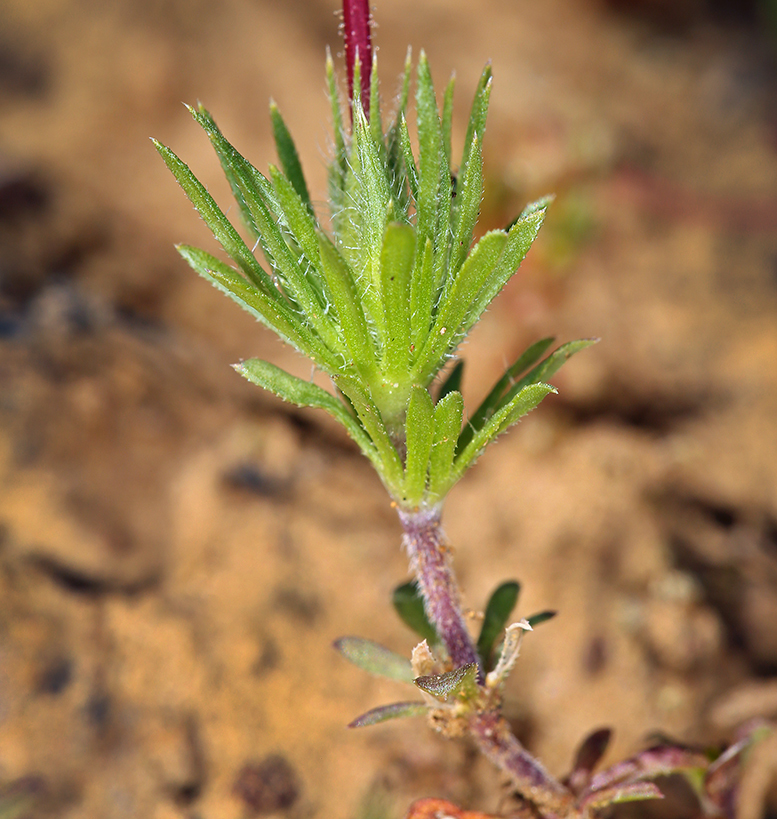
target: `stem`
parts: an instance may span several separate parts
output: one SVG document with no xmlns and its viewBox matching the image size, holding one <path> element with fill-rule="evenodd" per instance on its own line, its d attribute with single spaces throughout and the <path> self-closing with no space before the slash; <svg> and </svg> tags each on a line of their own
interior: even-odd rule
<svg viewBox="0 0 777 819">
<path fill-rule="evenodd" d="M 461 609 L 457 582 L 452 567 L 452 552 L 441 526 L 441 508 L 417 511 L 397 510 L 405 532 L 403 542 L 423 597 L 426 614 L 446 648 L 455 669 L 473 662 L 478 664 L 480 686 L 484 682 L 477 650 L 467 630 Z M 545 817 L 567 816 L 573 802 L 573 794 L 556 779 L 527 751 L 513 734 L 507 721 L 492 707 L 472 712 L 468 720 L 469 731 L 483 754 L 499 768 L 510 776 L 518 791 L 536 806 Z"/>
<path fill-rule="evenodd" d="M 520 794 L 539 808 L 544 816 L 555 815 L 568 815 L 573 799 L 571 792 L 560 782 L 547 772 L 543 765 L 528 752 L 513 734 L 507 722 L 498 712 L 488 711 L 474 714 L 468 721 L 470 732 L 482 753 L 490 759 L 496 766 L 509 775 Z"/>
<path fill-rule="evenodd" d="M 398 513 L 404 529 L 403 543 L 407 551 L 413 573 L 417 580 L 423 597 L 426 614 L 446 648 L 454 668 L 474 663 L 480 664 L 476 648 L 467 630 L 460 604 L 458 587 L 452 567 L 452 551 L 440 524 L 441 509 L 435 509 L 410 512 L 400 509 Z M 478 673 L 482 677 L 482 668 Z"/>
<path fill-rule="evenodd" d="M 370 106 L 370 85 L 372 62 L 371 28 L 370 19 L 369 0 L 343 0 L 343 31 L 349 99 L 349 105 L 354 98 L 354 90 L 353 86 L 355 62 L 358 56 L 359 64 L 359 74 L 361 83 L 360 94 L 360 101 L 365 115 L 369 118 Z"/>
</svg>

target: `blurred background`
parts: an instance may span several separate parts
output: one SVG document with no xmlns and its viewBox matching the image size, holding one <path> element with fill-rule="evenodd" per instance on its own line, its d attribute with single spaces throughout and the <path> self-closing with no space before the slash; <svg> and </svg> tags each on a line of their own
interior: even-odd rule
<svg viewBox="0 0 777 819">
<path fill-rule="evenodd" d="M 227 209 L 228 189 L 206 138 L 180 103 L 204 102 L 230 140 L 261 170 L 275 160 L 267 112 L 272 95 L 295 136 L 315 200 L 324 200 L 329 121 L 323 70 L 327 44 L 341 63 L 337 16 L 331 0 L 4 1 L 0 18 L 0 806 L 35 817 L 239 817 L 280 813 L 295 819 L 402 815 L 413 797 L 438 796 L 494 812 L 509 794 L 502 779 L 466 747 L 434 736 L 420 720 L 349 732 L 344 725 L 365 709 L 409 695 L 348 666 L 330 648 L 334 637 L 360 633 L 407 654 L 415 641 L 389 610 L 390 590 L 408 577 L 397 522 L 379 483 L 342 432 L 317 413 L 293 410 L 241 381 L 228 364 L 259 355 L 302 375 L 310 368 L 187 268 L 172 248 L 179 241 L 212 248 L 214 243 L 148 141 L 152 134 L 180 154 Z M 504 226 L 533 197 L 555 191 L 556 203 L 528 260 L 466 344 L 465 399 L 471 408 L 523 346 L 544 335 L 602 337 L 558 374 L 559 392 L 493 449 L 455 492 L 445 517 L 468 607 L 481 609 L 494 585 L 513 577 L 524 583 L 519 614 L 557 608 L 559 616 L 530 636 L 507 694 L 507 711 L 520 737 L 561 777 L 585 733 L 607 724 L 616 732 L 607 763 L 641 749 L 652 731 L 701 746 L 730 741 L 751 717 L 777 717 L 777 32 L 774 0 L 485 0 L 479 2 L 384 0 L 375 7 L 383 99 L 390 107 L 407 47 L 426 48 L 438 88 L 457 70 L 454 155 L 480 70 L 491 59 L 495 78 L 485 151 L 487 186 L 481 228 Z M 741 815 L 767 816 L 777 751 L 774 742 L 754 756 Z M 681 798 L 672 815 L 695 814 Z"/>
</svg>

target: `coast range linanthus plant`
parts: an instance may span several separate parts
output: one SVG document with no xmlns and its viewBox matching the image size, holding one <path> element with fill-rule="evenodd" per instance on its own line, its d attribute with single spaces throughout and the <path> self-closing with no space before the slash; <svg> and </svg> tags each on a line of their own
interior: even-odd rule
<svg viewBox="0 0 777 819">
<path fill-rule="evenodd" d="M 447 736 L 467 735 L 507 775 L 532 816 L 584 816 L 613 802 L 660 797 L 660 791 L 646 779 L 677 770 L 694 772 L 702 795 L 709 760 L 671 746 L 661 747 L 595 776 L 591 772 L 604 751 L 610 733 L 598 731 L 582 745 L 573 773 L 563 781 L 556 779 L 519 743 L 501 712 L 501 691 L 516 661 L 524 633 L 553 615 L 549 611 L 506 625 L 518 598 L 518 584 L 503 583 L 488 602 L 477 642 L 468 632 L 441 518 L 444 499 L 489 444 L 556 390 L 548 383 L 563 363 L 593 340 L 572 341 L 552 350 L 553 339 L 545 338 L 530 346 L 504 373 L 478 407 L 466 417 L 461 389 L 463 361 L 457 358 L 460 345 L 523 261 L 543 223 L 551 198 L 529 204 L 511 224 L 474 239 L 483 191 L 483 142 L 492 81 L 490 65 L 483 70 L 472 103 L 461 157 L 454 163 L 451 146 L 453 79 L 447 84 L 439 106 L 426 55 L 421 51 L 415 70 L 415 140 L 408 125 L 413 67 L 408 55 L 395 114 L 384 124 L 368 6 L 363 0 L 345 0 L 343 21 L 348 94 L 343 105 L 331 55 L 325 63 L 334 130 L 334 146 L 329 168 L 329 213 L 315 212 L 296 148 L 277 106 L 271 103 L 270 112 L 279 163 L 263 175 L 227 141 L 204 106 L 188 109 L 212 143 L 229 183 L 251 248 L 204 187 L 172 150 L 155 141 L 158 151 L 222 247 L 230 262 L 185 244 L 177 250 L 195 270 L 307 358 L 332 381 L 331 392 L 260 359 L 247 359 L 234 367 L 243 377 L 297 406 L 322 408 L 339 421 L 374 467 L 398 511 L 414 581 L 396 590 L 394 603 L 401 617 L 424 638 L 408 660 L 364 638 L 344 638 L 335 645 L 347 658 L 368 671 L 411 684 L 424 699 L 378 707 L 352 722 L 353 727 L 427 713 L 434 727 Z"/>
</svg>

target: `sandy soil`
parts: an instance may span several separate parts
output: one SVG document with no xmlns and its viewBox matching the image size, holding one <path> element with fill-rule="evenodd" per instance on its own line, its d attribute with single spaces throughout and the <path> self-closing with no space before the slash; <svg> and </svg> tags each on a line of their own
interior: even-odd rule
<svg viewBox="0 0 777 819">
<path fill-rule="evenodd" d="M 147 140 L 153 134 L 182 155 L 224 204 L 229 196 L 215 157 L 180 103 L 205 101 L 231 140 L 261 168 L 273 160 L 266 103 L 273 95 L 295 136 L 317 200 L 323 200 L 328 117 L 322 68 L 326 44 L 338 50 L 337 21 L 328 2 L 82 2 L 7 0 L 0 16 L 0 787 L 34 775 L 41 795 L 30 816 L 222 819 L 275 812 L 292 818 L 401 815 L 413 798 L 437 795 L 480 810 L 497 810 L 506 793 L 504 781 L 466 747 L 438 739 L 420 722 L 348 732 L 345 723 L 369 707 L 407 695 L 346 665 L 330 648 L 336 636 L 361 633 L 406 653 L 414 640 L 388 609 L 390 590 L 408 576 L 395 517 L 371 471 L 341 432 L 317 413 L 292 411 L 242 382 L 227 365 L 256 354 L 302 374 L 308 367 L 187 269 L 171 248 L 174 242 L 213 243 Z M 603 338 L 558 375 L 555 397 L 489 453 L 452 496 L 446 519 L 468 605 L 478 610 L 496 584 L 513 576 L 523 581 L 522 614 L 551 607 L 561 614 L 530 638 L 509 692 L 508 711 L 524 741 L 560 776 L 585 732 L 606 724 L 617 732 L 608 762 L 635 751 L 653 730 L 699 744 L 724 741 L 751 716 L 777 717 L 777 83 L 767 33 L 740 19 L 710 16 L 703 3 L 493 0 L 483 4 L 393 1 L 376 7 L 384 93 L 389 100 L 408 45 L 426 48 L 438 84 L 457 69 L 457 140 L 482 64 L 492 59 L 496 81 L 486 147 L 488 186 L 482 227 L 503 224 L 532 197 L 554 190 L 559 196 L 537 247 L 466 346 L 465 398 L 472 407 L 511 357 L 540 335 Z M 764 816 L 771 748 L 750 781 L 744 816 Z M 693 810 L 674 801 L 674 816 Z"/>
</svg>

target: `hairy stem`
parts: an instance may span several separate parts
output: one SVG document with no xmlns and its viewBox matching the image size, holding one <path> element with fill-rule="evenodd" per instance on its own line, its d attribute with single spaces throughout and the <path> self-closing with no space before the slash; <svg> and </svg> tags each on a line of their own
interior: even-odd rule
<svg viewBox="0 0 777 819">
<path fill-rule="evenodd" d="M 398 513 L 404 529 L 403 542 L 424 600 L 426 615 L 446 647 L 454 668 L 477 662 L 480 669 L 479 682 L 483 686 L 482 670 L 476 648 L 468 633 L 461 609 L 457 582 L 452 566 L 452 552 L 441 526 L 441 512 L 439 508 L 410 512 L 400 509 Z M 469 731 L 483 754 L 511 778 L 517 790 L 547 817 L 567 815 L 573 801 L 572 793 L 557 780 L 521 745 L 498 710 L 490 708 L 473 712 L 468 719 Z"/>
<path fill-rule="evenodd" d="M 564 785 L 547 772 L 543 765 L 526 750 L 513 734 L 507 722 L 498 712 L 488 711 L 474 714 L 468 722 L 470 732 L 482 753 L 490 759 L 496 766 L 509 775 L 518 792 L 538 807 L 545 816 L 556 815 L 567 815 L 573 801 L 573 795 Z"/>
<path fill-rule="evenodd" d="M 407 551 L 412 571 L 418 582 L 424 601 L 427 616 L 446 648 L 454 668 L 479 662 L 477 651 L 467 630 L 460 604 L 458 587 L 452 566 L 452 551 L 443 532 L 440 521 L 441 510 L 437 509 L 409 512 L 399 509 L 399 517 L 404 529 L 403 543 Z"/>
</svg>

